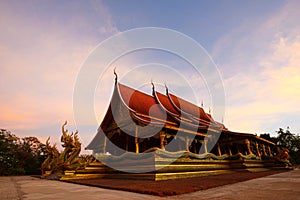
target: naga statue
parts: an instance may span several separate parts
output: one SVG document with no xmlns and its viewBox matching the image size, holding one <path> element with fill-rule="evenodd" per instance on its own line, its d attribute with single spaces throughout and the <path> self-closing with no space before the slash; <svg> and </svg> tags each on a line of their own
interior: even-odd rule
<svg viewBox="0 0 300 200">
<path fill-rule="evenodd" d="M 51 146 L 49 142 L 50 136 L 46 142 L 46 147 L 47 157 L 42 164 L 41 168 L 43 172 L 46 172 L 46 174 L 43 173 L 43 177 L 47 178 L 45 177 L 55 174 L 62 174 L 66 170 L 73 170 L 84 169 L 90 162 L 94 161 L 94 157 L 90 155 L 86 156 L 80 156 L 81 146 L 78 135 L 78 131 L 72 134 L 68 134 L 68 130 L 64 128 L 67 124 L 67 120 L 62 126 L 62 134 L 61 139 L 63 150 L 60 154 L 55 145 Z"/>
<path fill-rule="evenodd" d="M 48 156 L 47 157 L 42 164 L 41 168 L 42 168 L 43 171 L 49 171 L 54 168 L 57 164 L 57 158 L 59 157 L 59 153 L 56 147 L 56 145 L 55 143 L 52 147 L 49 142 L 50 138 L 49 136 L 46 142 L 46 145 L 45 150 Z"/>
<path fill-rule="evenodd" d="M 275 158 L 277 161 L 285 163 L 289 166 L 291 166 L 291 163 L 289 161 L 290 157 L 289 154 L 289 150 L 286 148 L 279 148 L 277 149 L 278 153 L 275 157 Z"/>
</svg>

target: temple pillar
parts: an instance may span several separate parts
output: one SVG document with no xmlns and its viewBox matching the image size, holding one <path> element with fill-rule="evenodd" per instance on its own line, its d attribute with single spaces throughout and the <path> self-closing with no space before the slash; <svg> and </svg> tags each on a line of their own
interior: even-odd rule
<svg viewBox="0 0 300 200">
<path fill-rule="evenodd" d="M 266 156 L 269 156 L 270 153 L 269 152 L 268 146 L 265 146 Z"/>
<path fill-rule="evenodd" d="M 208 139 L 204 138 L 203 142 L 204 148 L 204 152 L 207 153 L 208 153 L 207 147 L 207 143 Z"/>
<path fill-rule="evenodd" d="M 186 149 L 186 151 L 190 152 L 189 151 L 189 144 L 190 140 L 187 136 L 185 139 Z"/>
<path fill-rule="evenodd" d="M 195 141 L 193 147 L 194 148 L 194 152 L 192 152 L 196 154 L 197 152 L 197 146 Z"/>
<path fill-rule="evenodd" d="M 269 154 L 272 158 L 273 156 L 273 154 L 271 149 L 270 146 L 268 146 Z"/>
<path fill-rule="evenodd" d="M 228 150 L 230 157 L 232 154 L 232 152 L 230 146 L 232 145 L 227 145 Z"/>
<path fill-rule="evenodd" d="M 178 148 L 179 150 L 183 150 L 182 143 L 181 145 L 181 140 L 179 138 L 178 140 L 176 138 L 178 137 L 174 137 L 176 141 L 177 140 L 178 142 L 177 145 L 178 143 Z"/>
<path fill-rule="evenodd" d="M 247 150 L 247 155 L 253 155 L 252 150 L 251 152 L 251 147 L 249 139 L 246 139 L 245 142 Z"/>
<path fill-rule="evenodd" d="M 127 134 L 126 139 L 126 150 L 128 153 L 128 139 L 129 141 L 128 137 L 129 138 Z"/>
<path fill-rule="evenodd" d="M 261 157 L 261 154 L 259 149 L 259 145 L 256 141 L 255 144 L 257 155 L 259 157 Z"/>
<path fill-rule="evenodd" d="M 139 149 L 138 136 L 138 125 L 136 125 L 135 134 L 135 141 L 136 149 L 136 153 L 139 153 Z"/>
<path fill-rule="evenodd" d="M 235 145 L 237 149 L 237 153 L 241 153 L 240 144 L 235 144 Z"/>
<path fill-rule="evenodd" d="M 218 156 L 221 156 L 222 155 L 220 145 L 218 143 L 217 148 L 218 152 Z"/>
<path fill-rule="evenodd" d="M 165 150 L 165 139 L 166 135 L 162 130 L 160 133 L 160 148 L 163 150 Z"/>
<path fill-rule="evenodd" d="M 266 156 L 267 156 L 266 149 L 264 144 L 262 144 L 263 150 L 263 155 Z"/>
<path fill-rule="evenodd" d="M 104 134 L 103 148 L 103 153 L 106 154 L 106 142 L 107 138 Z"/>
</svg>

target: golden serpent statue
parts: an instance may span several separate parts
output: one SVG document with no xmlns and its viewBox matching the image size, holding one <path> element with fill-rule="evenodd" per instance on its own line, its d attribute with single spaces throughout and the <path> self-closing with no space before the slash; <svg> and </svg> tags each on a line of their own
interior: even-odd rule
<svg viewBox="0 0 300 200">
<path fill-rule="evenodd" d="M 47 153 L 47 157 L 42 164 L 41 168 L 43 173 L 43 177 L 51 176 L 49 175 L 53 174 L 62 174 L 66 170 L 71 170 L 84 169 L 90 162 L 94 161 L 94 157 L 90 155 L 86 156 L 80 156 L 81 146 L 78 135 L 78 130 L 73 134 L 68 134 L 68 130 L 64 128 L 67 124 L 67 120 L 62 126 L 62 134 L 61 138 L 62 146 L 64 149 L 60 154 L 55 144 L 52 147 L 49 142 L 50 138 L 49 136 L 47 140 L 45 149 Z"/>
</svg>

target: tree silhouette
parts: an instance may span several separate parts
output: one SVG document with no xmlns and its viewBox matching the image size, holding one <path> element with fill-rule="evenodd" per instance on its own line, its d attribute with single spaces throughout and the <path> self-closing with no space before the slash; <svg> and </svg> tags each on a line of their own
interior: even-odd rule
<svg viewBox="0 0 300 200">
<path fill-rule="evenodd" d="M 278 136 L 277 137 L 277 145 L 280 145 L 278 146 L 286 148 L 290 151 L 289 152 L 291 158 L 291 162 L 295 164 L 300 164 L 300 136 L 298 135 L 296 135 L 290 132 L 289 128 L 288 126 L 285 132 L 281 127 L 277 132 Z"/>
<path fill-rule="evenodd" d="M 38 173 L 39 168 L 45 157 L 44 153 L 44 149 L 45 145 L 41 143 L 36 137 L 26 137 L 21 139 L 16 136 L 9 131 L 5 129 L 0 129 L 0 175 L 19 175 L 27 173 L 27 174 Z"/>
<path fill-rule="evenodd" d="M 260 134 L 260 137 L 272 142 L 276 144 L 277 144 L 278 140 L 276 137 L 271 137 L 269 133 L 263 133 L 265 134 Z"/>
</svg>

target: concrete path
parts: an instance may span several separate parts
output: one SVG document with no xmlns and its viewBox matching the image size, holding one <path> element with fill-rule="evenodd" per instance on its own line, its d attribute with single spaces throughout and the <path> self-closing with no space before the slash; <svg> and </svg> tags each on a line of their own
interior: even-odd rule
<svg viewBox="0 0 300 200">
<path fill-rule="evenodd" d="M 267 200 L 300 200 L 300 170 L 294 170 L 288 172 L 282 173 L 260 178 L 254 179 L 247 181 L 229 185 L 214 188 L 202 191 L 177 196 L 176 198 L 191 199 L 211 200 L 211 199 L 234 200 L 250 200 L 254 199 L 256 200 L 260 199 Z"/>
<path fill-rule="evenodd" d="M 0 200 L 27 199 L 41 199 L 45 200 L 52 199 L 63 199 L 67 200 L 86 199 L 92 200 L 97 199 L 141 199 L 145 200 L 160 199 L 227 199 L 246 199 L 295 200 L 300 199 L 300 169 L 273 175 L 266 177 L 251 180 L 234 184 L 210 189 L 182 195 L 166 197 L 161 197 L 134 193 L 122 191 L 104 189 L 56 181 L 47 180 L 43 180 L 27 176 L 13 177 L 0 177 Z"/>
<path fill-rule="evenodd" d="M 22 199 L 22 193 L 20 189 L 20 185 L 16 183 L 16 177 L 9 176 L 7 177 L 0 176 L 0 198 L 1 200 Z"/>
</svg>

